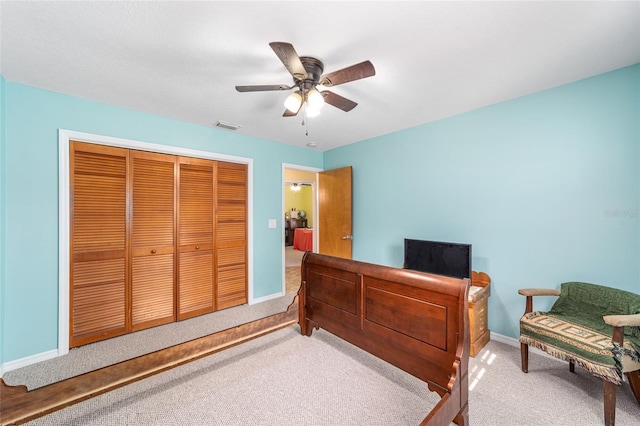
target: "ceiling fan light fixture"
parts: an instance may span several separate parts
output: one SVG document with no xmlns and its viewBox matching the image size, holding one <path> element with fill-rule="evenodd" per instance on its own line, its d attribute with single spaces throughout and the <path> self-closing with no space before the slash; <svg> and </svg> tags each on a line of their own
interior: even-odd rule
<svg viewBox="0 0 640 426">
<path fill-rule="evenodd" d="M 319 116 L 320 112 L 320 108 L 313 108 L 307 101 L 305 104 L 306 114 L 306 116 L 311 118 Z"/>
<path fill-rule="evenodd" d="M 324 99 L 322 94 L 315 89 L 311 89 L 306 93 L 305 108 L 307 117 L 317 117 L 320 113 L 321 108 L 324 106 Z"/>
<path fill-rule="evenodd" d="M 319 110 L 324 104 L 324 98 L 322 94 L 316 89 L 315 88 L 310 90 L 309 90 L 307 94 L 307 100 L 309 107 L 310 108 L 317 109 Z"/>
<path fill-rule="evenodd" d="M 286 109 L 293 113 L 297 113 L 302 103 L 302 97 L 300 93 L 301 92 L 294 92 L 285 99 L 284 105 Z"/>
</svg>

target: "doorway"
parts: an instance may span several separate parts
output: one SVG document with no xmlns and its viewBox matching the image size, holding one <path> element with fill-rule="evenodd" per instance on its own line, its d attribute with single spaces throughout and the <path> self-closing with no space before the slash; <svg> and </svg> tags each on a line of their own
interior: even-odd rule
<svg viewBox="0 0 640 426">
<path fill-rule="evenodd" d="M 317 251 L 317 225 L 318 220 L 317 211 L 317 175 L 322 169 L 313 168 L 288 164 L 283 164 L 282 207 L 283 214 L 282 219 L 283 279 L 282 290 L 284 294 L 294 294 L 298 291 L 300 284 L 300 269 L 302 258 L 306 250 Z M 296 229 L 300 229 L 298 233 L 298 239 L 295 238 Z"/>
</svg>

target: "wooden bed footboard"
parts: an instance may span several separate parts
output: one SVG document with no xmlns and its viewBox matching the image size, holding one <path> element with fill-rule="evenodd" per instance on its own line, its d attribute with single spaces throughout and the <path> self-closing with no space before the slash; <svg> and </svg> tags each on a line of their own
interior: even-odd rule
<svg viewBox="0 0 640 426">
<path fill-rule="evenodd" d="M 307 252 L 302 261 L 302 283 L 299 293 L 299 323 L 303 334 L 310 336 L 314 328 L 322 328 L 428 383 L 429 389 L 438 393 L 442 398 L 422 421 L 421 425 L 440 426 L 449 425 L 452 421 L 459 425 L 468 425 L 468 372 L 469 350 L 468 299 L 469 279 L 462 280 L 333 257 Z"/>
</svg>

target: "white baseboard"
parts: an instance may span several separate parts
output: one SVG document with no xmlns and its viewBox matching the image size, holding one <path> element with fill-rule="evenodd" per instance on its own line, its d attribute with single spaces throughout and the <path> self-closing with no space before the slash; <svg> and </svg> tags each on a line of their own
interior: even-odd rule
<svg viewBox="0 0 640 426">
<path fill-rule="evenodd" d="M 519 349 L 520 345 L 519 339 L 503 335 L 496 333 L 490 332 L 490 339 L 507 345 L 515 347 Z M 555 357 L 543 351 L 529 345 L 529 353 L 547 357 L 549 358 L 559 360 Z"/>
<path fill-rule="evenodd" d="M 506 344 L 510 346 L 519 347 L 520 344 L 518 339 L 507 336 L 492 332 L 490 332 L 490 339 L 498 342 Z"/>
<path fill-rule="evenodd" d="M 248 300 L 248 305 L 252 305 L 268 301 L 270 300 L 279 298 L 285 296 L 285 292 L 279 292 L 277 293 L 272 294 L 259 298 L 255 298 L 249 301 Z"/>
<path fill-rule="evenodd" d="M 4 363 L 2 365 L 0 368 L 0 377 L 4 375 L 4 373 L 34 364 L 55 358 L 59 356 L 59 351 L 56 349 L 48 351 Z"/>
</svg>

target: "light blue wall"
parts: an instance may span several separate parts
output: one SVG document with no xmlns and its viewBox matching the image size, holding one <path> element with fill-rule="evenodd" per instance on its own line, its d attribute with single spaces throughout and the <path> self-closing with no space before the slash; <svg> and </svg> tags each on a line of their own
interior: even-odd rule
<svg viewBox="0 0 640 426">
<path fill-rule="evenodd" d="M 403 238 L 412 238 L 473 243 L 473 269 L 487 272 L 493 281 L 489 307 L 489 327 L 494 332 L 513 337 L 519 334 L 518 321 L 524 310 L 524 298 L 516 294 L 519 287 L 558 287 L 562 281 L 579 280 L 640 292 L 639 161 L 640 64 L 599 76 L 453 117 L 333 150 L 324 154 L 324 169 L 330 169 L 352 164 L 354 184 L 354 259 L 400 267 L 403 261 Z M 550 301 L 545 301 L 534 308 L 545 308 Z"/>
<path fill-rule="evenodd" d="M 636 119 L 637 127 L 637 131 L 640 136 L 640 107 L 638 107 L 636 113 L 637 111 Z M 637 103 L 640 104 L 640 83 L 636 87 L 636 95 L 638 100 Z M 640 147 L 638 150 L 638 163 L 640 169 Z M 639 249 L 637 262 L 640 266 L 640 251 Z M 638 241 L 640 241 L 640 225 L 638 228 Z M 640 171 L 638 174 L 639 185 L 640 187 Z M 640 74 L 640 70 L 636 70 L 637 74 Z M 640 142 L 637 143 L 640 145 Z M 640 286 L 640 283 L 637 285 Z"/>
<path fill-rule="evenodd" d="M 2 326 L 2 361 L 7 362 L 57 348 L 58 268 L 58 129 L 63 129 L 231 155 L 252 158 L 254 169 L 254 297 L 258 298 L 280 292 L 282 283 L 281 229 L 268 229 L 268 219 L 281 217 L 282 162 L 313 167 L 322 167 L 322 153 L 237 134 L 92 102 L 5 81 L 6 145 L 6 171 L 2 196 L 6 210 L 6 233 L 2 237 L 5 249 L 2 260 L 6 262 L 4 293 L 4 316 Z"/>
<path fill-rule="evenodd" d="M 0 335 L 3 334 L 4 326 L 5 299 L 4 295 L 5 291 L 5 237 L 5 171 L 5 120 L 5 79 L 0 75 Z M 0 336 L 0 366 L 3 366 L 3 338 Z"/>
<path fill-rule="evenodd" d="M 354 173 L 354 258 L 394 266 L 402 265 L 402 240 L 408 237 L 473 243 L 474 269 L 489 272 L 493 281 L 488 311 L 491 331 L 516 338 L 524 302 L 515 290 L 524 287 L 556 287 L 565 280 L 584 280 L 640 292 L 640 227 L 637 213 L 640 206 L 640 64 L 572 84 L 348 146 L 321 154 L 317 152 L 87 101 L 0 80 L 0 226 L 3 234 L 0 240 L 0 363 L 52 350 L 57 346 L 58 232 L 58 177 L 57 132 L 59 128 L 154 143 L 254 158 L 254 267 L 257 298 L 278 292 L 281 284 L 281 229 L 267 229 L 267 220 L 281 216 L 281 163 L 288 163 L 330 169 L 352 164 Z"/>
</svg>

